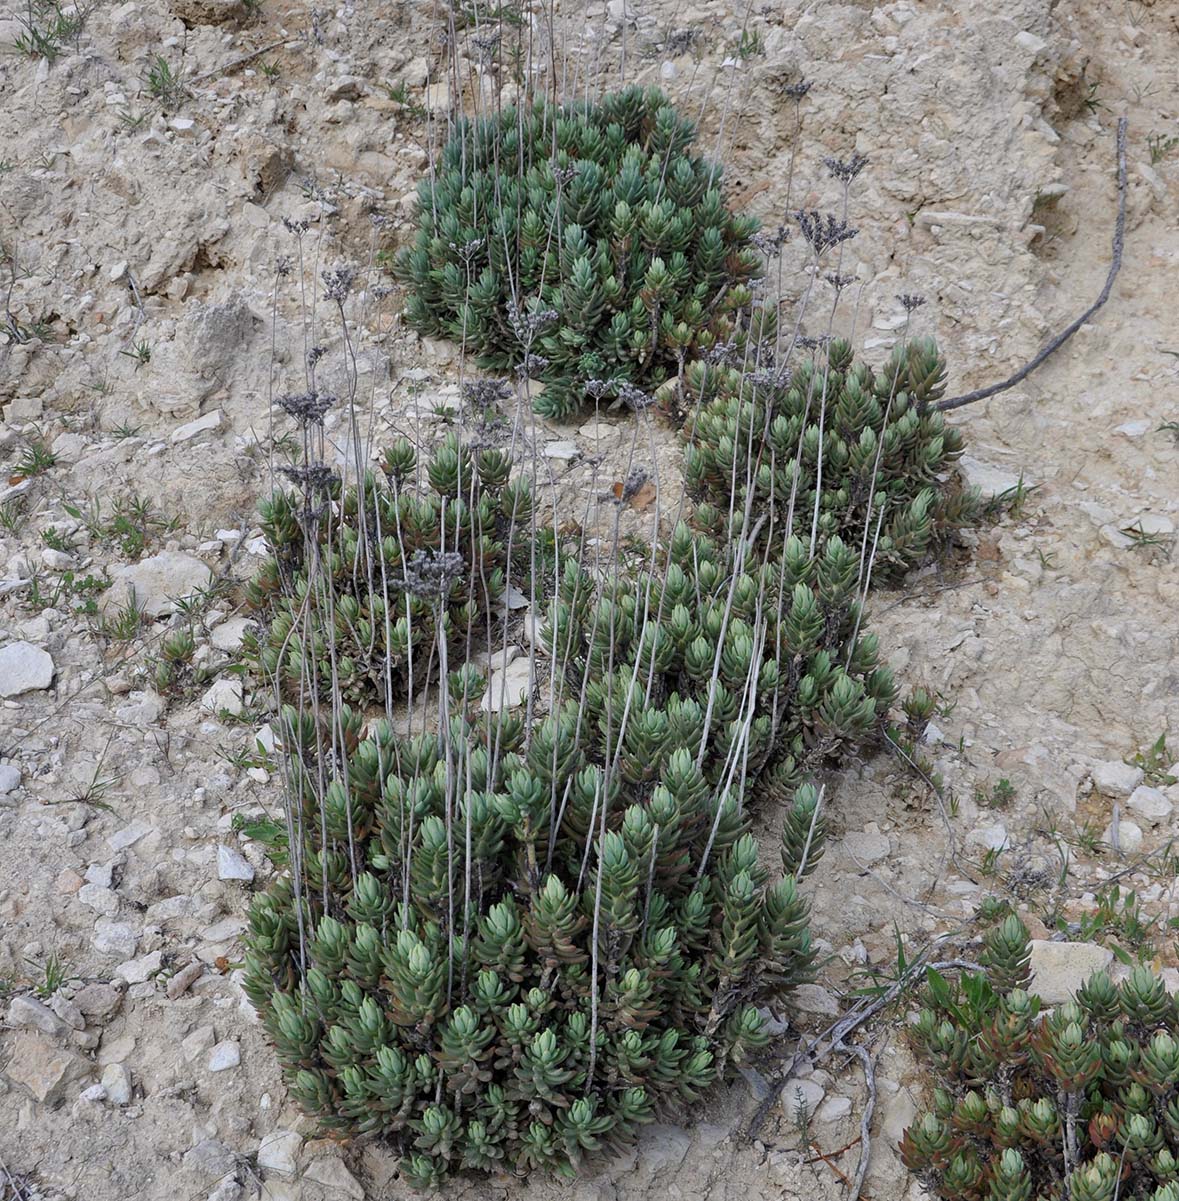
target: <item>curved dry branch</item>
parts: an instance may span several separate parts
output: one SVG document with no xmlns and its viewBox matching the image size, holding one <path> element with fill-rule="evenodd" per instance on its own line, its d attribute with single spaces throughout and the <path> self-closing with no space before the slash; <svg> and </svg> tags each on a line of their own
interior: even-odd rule
<svg viewBox="0 0 1179 1201">
<path fill-rule="evenodd" d="M 1096 301 L 1068 326 L 1045 345 L 1036 356 L 1008 378 L 998 383 L 955 397 L 944 399 L 932 407 L 940 411 L 950 411 L 990 397 L 1019 384 L 1080 329 L 1107 302 L 1122 262 L 1124 243 L 1127 186 L 1126 177 L 1126 141 L 1127 119 L 1123 117 L 1118 119 L 1116 140 L 1117 160 L 1118 208 L 1112 244 L 1112 261 L 1105 283 Z"/>
</svg>

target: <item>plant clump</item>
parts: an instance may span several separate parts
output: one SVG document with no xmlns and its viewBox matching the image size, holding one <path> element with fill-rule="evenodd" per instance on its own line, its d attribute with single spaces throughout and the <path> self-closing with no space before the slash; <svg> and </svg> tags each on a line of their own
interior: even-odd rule
<svg viewBox="0 0 1179 1201">
<path fill-rule="evenodd" d="M 932 338 L 899 343 L 878 372 L 854 358 L 849 342 L 834 338 L 819 356 L 799 360 L 791 371 L 698 361 L 660 391 L 662 401 L 686 414 L 685 480 L 689 490 L 704 501 L 695 514 L 698 525 L 738 536 L 757 517 L 760 539 L 774 546 L 795 530 L 820 544 L 836 535 L 856 548 L 857 556 L 874 556 L 876 572 L 893 576 L 921 563 L 949 532 L 975 520 L 982 509 L 977 491 L 960 487 L 952 468 L 964 449 L 961 436 L 931 404 L 944 392 L 946 365 Z"/>
<path fill-rule="evenodd" d="M 438 732 L 399 737 L 383 718 L 362 739 L 360 717 L 345 707 L 339 717 L 344 736 L 327 740 L 310 714 L 284 708 L 283 733 L 290 763 L 293 816 L 270 836 L 291 869 L 258 898 L 251 911 L 245 988 L 274 1041 L 291 1095 L 327 1128 L 388 1136 L 404 1150 L 403 1176 L 423 1187 L 458 1169 L 544 1169 L 570 1175 L 588 1151 L 627 1143 L 663 1109 L 696 1099 L 725 1069 L 767 1041 L 756 1003 L 810 977 L 814 954 L 794 870 L 805 871 L 795 839 L 783 843 L 784 874 L 774 880 L 760 860 L 737 784 L 718 789 L 696 761 L 696 740 L 674 722 L 671 703 L 635 715 L 644 724 L 657 714 L 668 733 L 638 761 L 583 725 L 571 700 L 541 720 L 525 743 L 523 723 L 509 720 L 493 731 L 470 719 L 486 684 L 468 665 L 448 678 L 449 720 Z M 814 790 L 802 789 L 792 830 L 816 826 Z M 821 851 L 821 838 L 810 839 L 809 865 Z"/>
<path fill-rule="evenodd" d="M 1067 1198 L 1072 1201 L 1179 1201 L 1179 1010 L 1160 977 L 1145 966 L 1136 968 L 1118 985 L 1104 971 L 1091 977 L 1069 1002 L 1050 1010 L 1028 989 L 1030 952 L 1027 930 L 1011 915 L 987 937 L 983 973 L 972 973 L 954 984 L 931 972 L 928 1002 L 912 1031 L 915 1043 L 940 1078 L 932 1109 L 906 1130 L 901 1147 L 903 1160 L 933 1195 L 944 1200 L 1030 1201 L 1034 1198 Z"/>
<path fill-rule="evenodd" d="M 416 451 L 407 439 L 398 439 L 384 454 L 382 474 L 366 473 L 362 484 L 344 486 L 336 473 L 320 465 L 289 470 L 296 489 L 280 489 L 260 504 L 261 524 L 271 554 L 246 590 L 246 609 L 262 621 L 263 633 L 244 640 L 244 659 L 264 678 L 277 681 L 286 698 L 337 695 L 354 704 L 384 701 L 390 681 L 406 692 L 438 678 L 441 669 L 436 636 L 441 631 L 455 656 L 490 636 L 489 607 L 503 594 L 511 562 L 527 562 L 533 501 L 527 476 L 511 479 L 512 458 L 496 447 L 474 451 L 450 434 L 425 466 L 427 488 L 415 484 Z"/>
<path fill-rule="evenodd" d="M 604 96 L 600 102 L 508 108 L 493 117 L 460 121 L 432 173 L 419 187 L 416 240 L 395 257 L 396 274 L 411 288 L 405 316 L 423 334 L 448 337 L 477 353 L 479 364 L 492 370 L 518 366 L 547 385 L 536 407 L 546 417 L 561 419 L 586 399 L 631 395 L 627 389 L 653 388 L 710 347 L 742 338 L 754 297 L 748 285 L 762 273 L 762 260 L 752 243 L 758 221 L 729 211 L 723 199 L 720 166 L 690 153 L 696 130 L 657 89 L 634 86 Z"/>
<path fill-rule="evenodd" d="M 710 781 L 760 780 L 784 801 L 824 763 L 864 743 L 883 723 L 898 693 L 891 671 L 880 662 L 878 638 L 864 628 L 857 591 L 858 555 L 835 536 L 814 559 L 797 537 L 787 540 L 779 561 L 747 564 L 736 559 L 733 548 L 679 524 L 659 570 L 621 577 L 595 591 L 586 572 L 570 561 L 550 610 L 543 640 L 563 671 L 567 694 L 580 696 L 579 721 L 586 734 L 615 740 L 624 773 L 649 774 L 664 744 L 679 738 L 692 748 Z"/>
</svg>

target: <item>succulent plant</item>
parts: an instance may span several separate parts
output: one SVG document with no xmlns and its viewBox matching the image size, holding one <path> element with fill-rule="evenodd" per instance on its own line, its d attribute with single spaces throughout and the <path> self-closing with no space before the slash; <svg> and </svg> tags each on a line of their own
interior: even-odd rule
<svg viewBox="0 0 1179 1201">
<path fill-rule="evenodd" d="M 934 1195 L 947 1201 L 980 1198 L 997 1201 L 1066 1197 L 1073 1201 L 1179 1201 L 1179 1009 L 1154 971 L 1138 966 L 1118 985 L 1104 972 L 1092 976 L 1070 1001 L 1049 1011 L 1038 996 L 1027 993 L 1029 949 L 1027 929 L 1012 915 L 987 935 L 983 958 L 987 971 L 968 975 L 955 984 L 931 974 L 928 1002 L 913 1028 L 913 1039 L 940 1079 L 933 1108 L 907 1129 L 901 1144 L 902 1159 Z"/>
<path fill-rule="evenodd" d="M 854 358 L 849 343 L 835 338 L 818 357 L 802 359 L 789 371 L 696 360 L 659 390 L 663 404 L 685 415 L 685 478 L 688 489 L 705 502 L 697 510 L 695 522 L 715 533 L 741 533 L 749 506 L 763 542 L 776 547 L 793 531 L 809 539 L 813 526 L 818 544 L 836 535 L 867 557 L 874 552 L 876 574 L 900 573 L 921 562 L 948 532 L 977 518 L 982 505 L 976 491 L 962 488 L 951 470 L 963 447 L 961 436 L 930 404 L 944 391 L 945 363 L 931 338 L 899 343 L 878 373 Z"/>
<path fill-rule="evenodd" d="M 528 563 L 532 500 L 526 476 L 509 481 L 510 456 L 495 448 L 474 452 L 451 434 L 435 452 L 424 470 L 428 488 L 413 483 L 417 451 L 403 438 L 385 450 L 382 474 L 367 473 L 362 486 L 343 486 L 333 473 L 294 473 L 301 490 L 279 490 L 258 505 L 270 556 L 246 590 L 246 606 L 265 628 L 260 636 L 248 635 L 242 647 L 245 660 L 266 679 L 278 680 L 287 696 L 337 693 L 354 705 L 383 700 L 386 678 L 398 679 L 406 688 L 438 676 L 435 636 L 441 628 L 456 654 L 487 628 L 487 609 L 504 591 L 509 558 Z"/>
<path fill-rule="evenodd" d="M 385 1134 L 401 1147 L 408 1179 L 424 1187 L 461 1168 L 573 1171 L 587 1151 L 627 1142 L 663 1108 L 696 1099 L 718 1076 L 767 1040 L 755 1002 L 809 978 L 813 956 L 804 901 L 791 874 L 771 881 L 750 833 L 738 780 L 719 789 L 696 762 L 696 733 L 668 698 L 636 709 L 636 727 L 664 731 L 640 765 L 626 758 L 616 764 L 611 735 L 583 722 L 572 700 L 540 721 L 526 746 L 520 724 L 502 726 L 498 743 L 459 707 L 445 731 L 401 738 L 382 718 L 352 748 L 320 794 L 316 731 L 309 716 L 287 705 L 282 722 L 303 836 L 298 865 L 257 898 L 251 913 L 245 990 L 265 1021 L 294 1099 L 329 1128 Z M 360 723 L 345 706 L 339 720 L 351 731 Z"/>
<path fill-rule="evenodd" d="M 799 540 L 788 539 L 780 561 L 747 567 L 733 559 L 734 549 L 679 524 L 658 572 L 617 579 L 604 589 L 593 589 L 588 573 L 569 561 L 542 636 L 563 674 L 567 694 L 581 697 L 578 717 L 582 729 L 600 736 L 623 730 L 616 753 L 624 777 L 638 782 L 650 778 L 662 746 L 678 737 L 691 746 L 709 781 L 757 779 L 766 765 L 765 786 L 787 800 L 826 759 L 864 743 L 884 720 L 897 693 L 891 671 L 880 664 L 877 637 L 864 629 L 857 597 L 855 553 L 835 536 L 815 560 Z"/>
<path fill-rule="evenodd" d="M 720 166 L 690 154 L 695 127 L 677 113 L 658 89 L 634 86 L 604 96 L 600 102 L 508 108 L 493 117 L 459 121 L 431 176 L 419 185 L 416 240 L 395 257 L 395 272 L 411 289 L 405 316 L 423 334 L 448 337 L 475 351 L 482 366 L 499 369 L 520 365 L 547 385 L 536 406 L 545 417 L 564 418 L 588 396 L 627 396 L 626 387 L 651 388 L 714 345 L 742 337 L 753 297 L 748 285 L 762 270 L 761 258 L 751 243 L 758 221 L 731 213 L 723 201 Z"/>
</svg>

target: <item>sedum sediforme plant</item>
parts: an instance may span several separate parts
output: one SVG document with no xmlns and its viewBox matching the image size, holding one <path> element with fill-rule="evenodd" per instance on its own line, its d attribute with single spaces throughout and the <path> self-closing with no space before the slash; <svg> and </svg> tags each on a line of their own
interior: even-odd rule
<svg viewBox="0 0 1179 1201">
<path fill-rule="evenodd" d="M 745 562 L 742 544 L 725 544 L 678 524 L 659 569 L 613 580 L 604 588 L 593 589 L 588 573 L 569 561 L 550 609 L 543 639 L 563 674 L 567 694 L 580 696 L 579 721 L 585 737 L 604 737 L 614 748 L 623 776 L 638 781 L 649 778 L 664 746 L 681 738 L 712 782 L 759 782 L 787 801 L 821 764 L 866 742 L 886 716 L 898 692 L 891 671 L 880 663 L 878 639 L 864 629 L 857 592 L 858 555 L 835 536 L 814 559 L 798 538 L 788 539 L 778 560 Z"/>
<path fill-rule="evenodd" d="M 835 338 L 812 357 L 799 358 L 790 369 L 698 360 L 661 389 L 661 401 L 685 416 L 685 478 L 688 489 L 703 502 L 696 512 L 697 523 L 718 533 L 748 529 L 752 513 L 761 539 L 772 545 L 792 531 L 819 545 L 835 535 L 854 547 L 861 558 L 874 557 L 875 573 L 893 576 L 921 563 L 950 531 L 976 520 L 982 508 L 979 495 L 959 485 L 952 468 L 964 449 L 961 435 L 930 405 L 944 392 L 946 365 L 932 339 L 919 338 L 898 344 L 878 372 L 854 357 L 849 342 Z"/>
<path fill-rule="evenodd" d="M 277 681 L 285 696 L 337 695 L 354 704 L 385 701 L 389 683 L 397 683 L 399 694 L 437 679 L 441 671 L 436 635 L 442 631 L 454 656 L 489 636 L 489 606 L 504 593 L 510 560 L 527 562 L 533 500 L 527 476 L 509 479 L 513 460 L 496 447 L 475 451 L 450 434 L 425 465 L 425 483 L 415 482 L 416 452 L 409 440 L 399 439 L 384 452 L 381 473 L 368 472 L 360 483 L 343 484 L 337 474 L 322 466 L 289 469 L 296 488 L 278 490 L 258 506 L 270 556 L 246 590 L 246 607 L 263 624 L 263 634 L 245 639 L 244 658 L 265 678 Z"/>
<path fill-rule="evenodd" d="M 568 702 L 539 722 L 526 743 L 521 722 L 508 720 L 493 730 L 470 719 L 484 684 L 466 667 L 449 679 L 450 718 L 438 732 L 399 737 L 382 718 L 362 738 L 360 716 L 344 707 L 335 757 L 311 714 L 287 706 L 282 717 L 291 788 L 291 869 L 254 902 L 244 985 L 277 1050 L 292 1097 L 330 1129 L 387 1135 L 403 1150 L 405 1177 L 424 1187 L 459 1169 L 573 1172 L 586 1152 L 625 1143 L 667 1106 L 689 1102 L 766 1039 L 755 1003 L 809 977 L 813 954 L 791 846 L 782 848 L 787 873 L 774 880 L 760 860 L 738 788 L 714 786 L 696 761 L 695 738 L 672 723 L 636 773 L 615 762 L 611 739 L 580 722 L 577 703 Z M 802 791 L 795 827 L 811 822 L 814 798 Z"/>
<path fill-rule="evenodd" d="M 423 334 L 449 337 L 475 352 L 481 365 L 496 370 L 518 365 L 547 384 L 536 409 L 549 418 L 567 417 L 587 396 L 599 398 L 659 384 L 709 347 L 744 337 L 753 296 L 748 284 L 762 273 L 762 260 L 750 241 L 759 226 L 755 218 L 734 214 L 724 205 L 720 166 L 690 153 L 696 130 L 657 89 L 632 85 L 593 104 L 536 104 L 457 125 L 430 177 L 419 185 L 417 237 L 395 259 L 396 274 L 411 288 L 405 316 Z"/>
<path fill-rule="evenodd" d="M 1071 1201 L 1179 1201 L 1179 1010 L 1157 974 L 1140 966 L 1118 985 L 1103 972 L 1092 976 L 1069 1002 L 1049 1011 L 1038 996 L 1027 991 L 1029 952 L 1027 931 L 1014 915 L 987 936 L 984 957 L 986 971 L 953 984 L 932 973 L 927 1003 L 911 1033 L 940 1080 L 932 1108 L 906 1131 L 901 1145 L 902 1159 L 934 1195 L 947 1201 L 981 1198 L 991 1201 L 1067 1198 Z"/>
</svg>

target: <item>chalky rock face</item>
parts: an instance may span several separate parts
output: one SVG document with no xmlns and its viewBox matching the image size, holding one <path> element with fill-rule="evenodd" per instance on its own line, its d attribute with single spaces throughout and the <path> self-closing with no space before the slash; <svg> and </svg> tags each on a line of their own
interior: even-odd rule
<svg viewBox="0 0 1179 1201">
<path fill-rule="evenodd" d="M 396 259 L 397 274 L 412 288 L 406 317 L 423 335 L 448 337 L 474 351 L 485 368 L 501 369 L 527 362 L 528 372 L 548 385 L 535 406 L 545 416 L 560 420 L 586 399 L 635 399 L 630 389 L 649 388 L 675 374 L 679 365 L 730 339 L 745 336 L 736 315 L 752 306 L 749 283 L 761 273 L 761 258 L 751 243 L 758 221 L 729 211 L 721 194 L 721 167 L 689 153 L 696 129 L 675 111 L 658 89 L 634 86 L 605 96 L 599 104 L 508 108 L 494 118 L 460 122 L 430 178 L 419 185 L 417 240 Z"/>
<path fill-rule="evenodd" d="M 1121 1195 L 1173 1201 L 1179 1164 L 1171 1149 L 1179 1129 L 1179 1012 L 1162 979 L 1148 968 L 1138 966 L 1118 985 L 1103 969 L 1088 977 L 1070 998 L 1050 1009 L 1044 998 L 1026 989 L 1037 955 L 1020 920 L 1012 915 L 985 938 L 984 971 L 954 983 L 932 977 L 927 1003 L 913 1028 L 914 1040 L 944 1086 L 935 1089 L 933 1110 L 908 1127 L 901 1142 L 902 1159 L 933 1195 L 946 1201 L 978 1196 L 1014 1201 L 1055 1194 L 1062 1180 L 1078 1201 L 1101 1201 Z"/>
<path fill-rule="evenodd" d="M 835 535 L 873 555 L 875 576 L 895 575 L 921 563 L 953 529 L 972 523 L 983 509 L 979 491 L 961 486 L 952 471 L 963 450 L 962 436 L 931 406 L 943 393 L 947 367 L 932 339 L 917 339 L 897 346 L 878 372 L 853 357 L 850 343 L 836 338 L 815 358 L 801 358 L 788 370 L 749 370 L 707 362 L 690 363 L 681 380 L 669 381 L 660 392 L 665 401 L 690 415 L 685 426 L 685 479 L 690 490 L 703 501 L 695 517 L 702 526 L 720 534 L 731 524 L 734 537 L 756 524 L 761 544 L 779 545 L 789 531 L 815 532 L 819 544 Z"/>
</svg>

